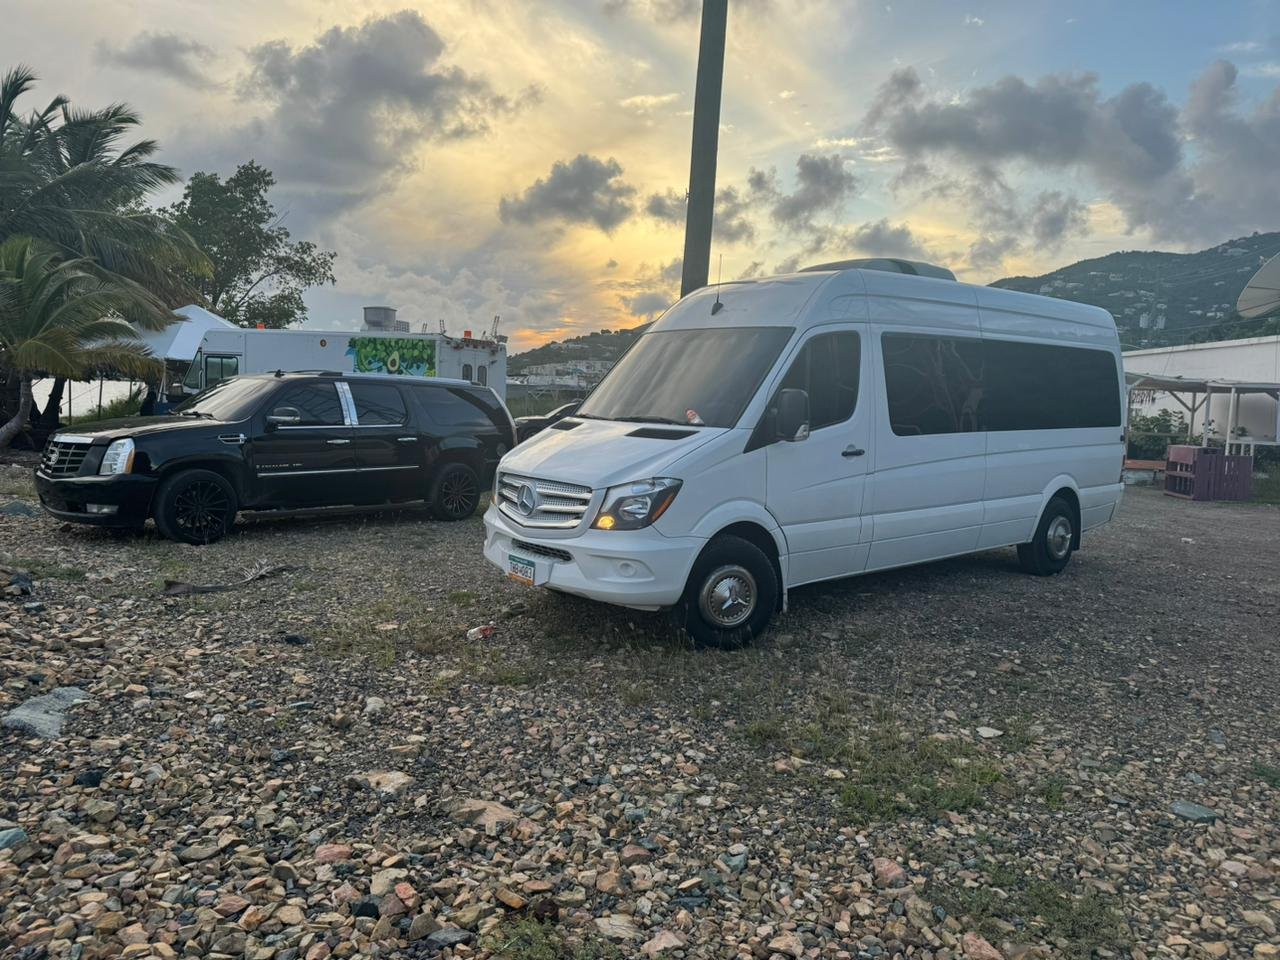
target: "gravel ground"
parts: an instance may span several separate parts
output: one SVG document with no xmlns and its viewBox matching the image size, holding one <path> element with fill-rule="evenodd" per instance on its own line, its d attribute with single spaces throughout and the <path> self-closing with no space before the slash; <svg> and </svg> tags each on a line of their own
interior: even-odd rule
<svg viewBox="0 0 1280 960">
<path fill-rule="evenodd" d="M 755 648 L 737 653 L 690 651 L 661 619 L 517 587 L 481 560 L 482 523 L 433 524 L 418 511 L 243 521 L 230 541 L 200 549 L 0 513 L 0 565 L 31 572 L 33 595 L 0 600 L 0 715 L 60 687 L 85 691 L 53 738 L 0 728 L 0 956 L 498 957 L 526 960 L 649 957 L 1279 957 L 1280 662 L 1275 653 L 1280 592 L 1280 509 L 1248 505 L 1191 504 L 1132 489 L 1117 522 L 1092 534 L 1064 574 L 1043 580 L 1019 574 L 1012 549 L 795 591 L 791 610 Z M 226 593 L 163 596 L 164 581 L 228 585 L 265 566 L 292 566 Z M 0 471 L 0 504 L 26 493 L 21 471 Z"/>
</svg>

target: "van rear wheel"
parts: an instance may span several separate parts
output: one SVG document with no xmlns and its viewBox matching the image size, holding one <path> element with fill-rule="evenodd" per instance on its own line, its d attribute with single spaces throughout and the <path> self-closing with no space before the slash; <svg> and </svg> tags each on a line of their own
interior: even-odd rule
<svg viewBox="0 0 1280 960">
<path fill-rule="evenodd" d="M 1019 563 L 1025 571 L 1040 576 L 1054 575 L 1064 569 L 1072 557 L 1075 535 L 1075 515 L 1067 501 L 1056 496 L 1047 505 L 1031 541 L 1017 546 Z"/>
<path fill-rule="evenodd" d="M 698 644 L 726 649 L 737 649 L 749 643 L 765 630 L 776 608 L 779 587 L 773 565 L 763 551 L 751 542 L 735 536 L 727 535 L 715 538 L 704 550 L 695 563 L 676 613 L 681 624 Z"/>
</svg>

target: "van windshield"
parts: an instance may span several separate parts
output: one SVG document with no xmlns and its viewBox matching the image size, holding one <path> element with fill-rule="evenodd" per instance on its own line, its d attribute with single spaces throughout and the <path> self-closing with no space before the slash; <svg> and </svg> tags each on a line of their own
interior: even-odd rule
<svg viewBox="0 0 1280 960">
<path fill-rule="evenodd" d="M 173 410 L 174 414 L 229 422 L 244 419 L 251 414 L 255 405 L 274 384 L 255 378 L 235 378 L 222 381 L 184 402 Z"/>
<path fill-rule="evenodd" d="M 663 422 L 716 427 L 733 427 L 795 330 L 791 327 L 747 327 L 659 331 L 644 334 L 609 372 L 575 415 L 591 419 Z"/>
</svg>

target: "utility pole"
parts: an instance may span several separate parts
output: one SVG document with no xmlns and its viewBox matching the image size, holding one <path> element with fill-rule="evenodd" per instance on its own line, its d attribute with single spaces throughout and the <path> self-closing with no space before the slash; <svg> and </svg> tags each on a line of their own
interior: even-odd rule
<svg viewBox="0 0 1280 960">
<path fill-rule="evenodd" d="M 681 297 L 708 284 L 714 208 L 716 170 L 727 22 L 728 0 L 703 0 L 700 43 L 693 117 L 692 144 L 685 241 L 682 274 Z"/>
</svg>

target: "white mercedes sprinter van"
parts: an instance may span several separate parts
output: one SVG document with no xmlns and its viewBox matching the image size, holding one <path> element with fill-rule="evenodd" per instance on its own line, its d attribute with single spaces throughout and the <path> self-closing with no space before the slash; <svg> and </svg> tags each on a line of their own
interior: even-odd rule
<svg viewBox="0 0 1280 960">
<path fill-rule="evenodd" d="M 875 260 L 835 263 L 789 275 L 703 288 L 670 307 L 614 366 L 577 412 L 510 451 L 499 464 L 492 503 L 485 514 L 485 556 L 513 580 L 638 609 L 674 608 L 696 641 L 736 646 L 760 634 L 795 586 L 1011 545 L 1028 571 L 1045 576 L 1063 569 L 1083 533 L 1111 519 L 1121 498 L 1125 407 L 1119 342 L 1113 318 L 1102 308 L 955 281 L 947 270 L 906 261 Z"/>
</svg>

